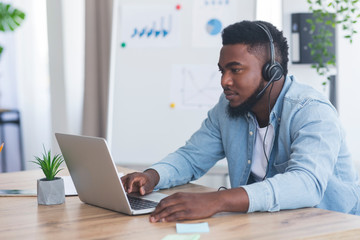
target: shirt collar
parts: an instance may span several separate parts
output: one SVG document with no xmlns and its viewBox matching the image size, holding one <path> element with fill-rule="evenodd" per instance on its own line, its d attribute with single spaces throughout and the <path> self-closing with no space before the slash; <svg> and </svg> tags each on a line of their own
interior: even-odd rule
<svg viewBox="0 0 360 240">
<path fill-rule="evenodd" d="M 274 106 L 271 111 L 270 116 L 270 122 L 274 127 L 276 123 L 279 124 L 281 120 L 281 115 L 283 106 L 284 98 L 287 92 L 295 79 L 294 76 L 287 76 L 285 79 L 282 89 L 278 97 Z"/>
</svg>

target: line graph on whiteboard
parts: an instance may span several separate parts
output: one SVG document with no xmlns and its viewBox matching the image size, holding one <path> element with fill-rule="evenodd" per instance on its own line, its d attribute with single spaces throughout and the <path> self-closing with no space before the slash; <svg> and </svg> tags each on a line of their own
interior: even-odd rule
<svg viewBox="0 0 360 240">
<path fill-rule="evenodd" d="M 179 109 L 208 109 L 216 104 L 222 91 L 220 80 L 221 76 L 217 68 L 212 65 L 173 65 L 172 72 L 171 102 L 173 103 L 174 108 Z"/>
</svg>

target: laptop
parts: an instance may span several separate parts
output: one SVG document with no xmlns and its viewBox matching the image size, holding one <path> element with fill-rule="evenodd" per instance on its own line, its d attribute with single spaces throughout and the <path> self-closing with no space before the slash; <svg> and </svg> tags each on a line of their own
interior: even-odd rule
<svg viewBox="0 0 360 240">
<path fill-rule="evenodd" d="M 111 156 L 106 140 L 102 138 L 55 133 L 56 138 L 80 199 L 84 203 L 103 208 L 131 215 L 147 214 L 153 212 L 159 201 L 168 195 L 156 192 L 143 196 L 139 194 L 127 194 L 124 189 L 119 175 L 114 162 Z"/>
</svg>

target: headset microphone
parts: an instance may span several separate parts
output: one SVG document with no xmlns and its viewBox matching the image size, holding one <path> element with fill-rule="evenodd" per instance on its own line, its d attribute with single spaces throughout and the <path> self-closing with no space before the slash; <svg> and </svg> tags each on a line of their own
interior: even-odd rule
<svg viewBox="0 0 360 240">
<path fill-rule="evenodd" d="M 270 45 L 270 54 L 271 58 L 270 62 L 268 62 L 263 66 L 262 73 L 263 78 L 268 82 L 266 85 L 260 92 L 256 97 L 256 99 L 260 99 L 264 93 L 265 91 L 270 85 L 272 83 L 275 81 L 280 80 L 283 75 L 283 69 L 281 65 L 276 61 L 275 60 L 275 53 L 273 39 L 271 34 L 267 26 L 259 22 L 255 24 L 262 29 L 266 34 L 268 37 Z"/>
<path fill-rule="evenodd" d="M 277 80 L 274 80 L 276 76 L 276 73 L 268 82 L 262 90 L 257 94 L 256 98 L 257 100 L 261 98 L 265 92 L 266 90 L 270 85 L 272 83 Z"/>
</svg>

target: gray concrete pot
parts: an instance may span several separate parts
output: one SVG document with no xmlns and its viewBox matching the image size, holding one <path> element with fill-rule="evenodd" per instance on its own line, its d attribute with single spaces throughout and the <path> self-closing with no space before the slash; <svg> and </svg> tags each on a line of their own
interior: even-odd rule
<svg viewBox="0 0 360 240">
<path fill-rule="evenodd" d="M 62 178 L 57 177 L 50 181 L 45 178 L 39 179 L 37 181 L 37 194 L 38 204 L 43 205 L 52 205 L 61 204 L 65 202 L 65 197 L 64 182 Z"/>
</svg>

